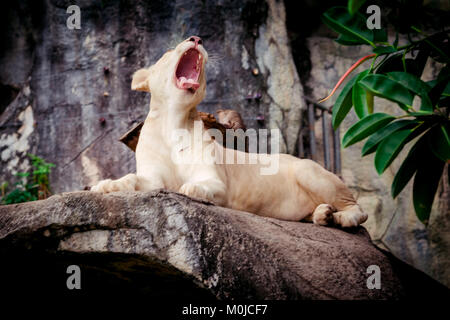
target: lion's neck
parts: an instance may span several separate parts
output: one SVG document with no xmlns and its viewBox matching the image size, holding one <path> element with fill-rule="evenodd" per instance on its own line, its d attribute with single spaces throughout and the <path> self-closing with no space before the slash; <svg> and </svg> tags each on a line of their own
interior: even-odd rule
<svg viewBox="0 0 450 320">
<path fill-rule="evenodd" d="M 146 121 L 152 122 L 152 126 L 157 127 L 162 136 L 168 139 L 170 139 L 174 130 L 181 130 L 185 129 L 189 131 L 193 128 L 195 120 L 201 120 L 197 112 L 196 106 L 186 107 L 169 101 L 164 103 L 160 101 L 152 99 L 150 105 L 150 111 L 147 117 Z"/>
</svg>

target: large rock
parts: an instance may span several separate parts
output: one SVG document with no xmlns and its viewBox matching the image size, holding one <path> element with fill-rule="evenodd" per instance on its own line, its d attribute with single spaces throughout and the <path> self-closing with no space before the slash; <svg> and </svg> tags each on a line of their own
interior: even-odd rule
<svg viewBox="0 0 450 320">
<path fill-rule="evenodd" d="M 66 293 L 66 268 L 72 264 L 80 266 L 83 292 L 137 292 L 159 297 L 167 296 L 197 298 L 307 299 L 399 299 L 408 294 L 391 258 L 372 245 L 366 231 L 362 227 L 346 231 L 306 223 L 281 221 L 219 207 L 178 194 L 160 190 L 150 193 L 117 193 L 106 195 L 88 192 L 66 193 L 41 201 L 0 207 L 0 242 L 2 288 L 27 292 L 50 290 L 54 293 Z M 378 265 L 381 271 L 381 289 L 367 289 L 367 268 L 371 265 Z M 415 276 L 414 283 L 420 283 L 421 276 Z"/>
</svg>

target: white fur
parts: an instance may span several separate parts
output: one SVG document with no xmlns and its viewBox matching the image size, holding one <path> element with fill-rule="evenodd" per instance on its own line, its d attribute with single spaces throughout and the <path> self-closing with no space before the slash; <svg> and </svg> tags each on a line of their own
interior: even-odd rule
<svg viewBox="0 0 450 320">
<path fill-rule="evenodd" d="M 172 159 L 173 154 L 179 153 L 192 160 L 208 158 L 205 148 L 212 145 L 217 154 L 242 155 L 248 160 L 248 155 L 234 150 L 224 148 L 210 139 L 203 141 L 204 148 L 199 150 L 195 148 L 177 149 L 171 139 L 173 131 L 181 129 L 193 132 L 195 120 L 200 120 L 196 107 L 205 96 L 206 84 L 204 68 L 208 58 L 207 53 L 201 45 L 197 46 L 203 57 L 201 63 L 200 86 L 194 93 L 178 88 L 175 84 L 174 75 L 177 64 L 183 53 L 196 44 L 187 39 L 179 44 L 175 49 L 169 51 L 154 65 L 148 69 L 142 69 L 136 72 L 132 81 L 132 89 L 151 92 L 150 111 L 142 128 L 136 151 L 137 174 L 129 174 L 117 180 L 105 180 L 92 187 L 92 191 L 105 193 L 124 190 L 148 191 L 163 188 L 211 201 L 218 205 L 275 218 L 294 221 L 305 219 L 321 225 L 325 225 L 333 222 L 344 227 L 356 226 L 367 219 L 367 215 L 361 211 L 350 191 L 338 177 L 311 160 L 296 158 L 287 154 L 268 155 L 279 161 L 279 172 L 274 175 L 261 175 L 262 158 L 255 164 L 222 164 L 203 162 L 197 163 L 177 164 Z"/>
</svg>

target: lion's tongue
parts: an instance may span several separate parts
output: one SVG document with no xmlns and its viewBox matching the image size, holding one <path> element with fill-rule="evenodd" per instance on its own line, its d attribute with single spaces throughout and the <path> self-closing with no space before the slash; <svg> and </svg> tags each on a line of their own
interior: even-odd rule
<svg viewBox="0 0 450 320">
<path fill-rule="evenodd" d="M 179 85 L 180 87 L 184 89 L 199 89 L 197 88 L 201 85 L 198 82 L 192 79 L 186 79 L 185 77 L 181 77 L 178 79 Z"/>
</svg>

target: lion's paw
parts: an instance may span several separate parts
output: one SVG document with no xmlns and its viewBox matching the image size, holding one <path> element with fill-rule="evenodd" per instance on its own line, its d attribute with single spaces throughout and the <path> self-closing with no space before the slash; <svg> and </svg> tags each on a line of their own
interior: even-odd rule
<svg viewBox="0 0 450 320">
<path fill-rule="evenodd" d="M 94 186 L 91 187 L 90 191 L 104 193 L 114 192 L 114 181 L 110 180 L 112 179 L 106 179 L 108 180 L 103 180 Z"/>
<path fill-rule="evenodd" d="M 342 226 L 343 227 L 356 227 L 367 220 L 367 214 L 359 210 L 359 208 L 354 210 L 340 211 L 336 212 L 333 214 L 335 223 Z"/>
<path fill-rule="evenodd" d="M 179 190 L 179 192 L 188 196 L 191 197 L 203 199 L 213 202 L 214 198 L 214 194 L 213 193 L 208 186 L 203 185 L 199 183 L 194 183 L 188 182 L 184 184 L 183 184 Z"/>
<path fill-rule="evenodd" d="M 317 206 L 313 213 L 313 223 L 320 225 L 329 225 L 333 220 L 333 214 L 335 211 L 333 207 L 331 205 L 327 204 L 319 204 L 321 205 Z"/>
<path fill-rule="evenodd" d="M 136 187 L 137 182 L 137 178 L 134 174 L 130 174 L 117 180 L 113 180 L 109 179 L 101 181 L 90 189 L 91 191 L 96 192 L 107 193 L 121 191 L 134 191 Z"/>
</svg>

